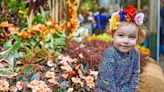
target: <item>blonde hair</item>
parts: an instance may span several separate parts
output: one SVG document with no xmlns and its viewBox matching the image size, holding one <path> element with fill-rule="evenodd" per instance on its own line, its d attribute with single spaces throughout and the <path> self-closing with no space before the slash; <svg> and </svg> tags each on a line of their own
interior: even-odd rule
<svg viewBox="0 0 164 92">
<path fill-rule="evenodd" d="M 137 25 L 133 22 L 121 22 L 116 30 L 110 30 L 110 24 L 108 25 L 106 29 L 107 33 L 111 34 L 112 36 L 117 30 L 118 29 L 122 26 L 130 25 L 131 24 L 136 26 L 138 31 L 138 35 L 137 44 L 141 44 L 144 40 L 146 36 L 146 31 L 140 28 L 141 27 Z"/>
</svg>

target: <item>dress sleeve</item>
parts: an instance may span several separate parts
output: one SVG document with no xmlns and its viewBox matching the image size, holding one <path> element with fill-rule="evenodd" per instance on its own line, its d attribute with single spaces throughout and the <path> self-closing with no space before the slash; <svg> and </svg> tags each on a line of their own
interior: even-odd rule
<svg viewBox="0 0 164 92">
<path fill-rule="evenodd" d="M 137 55 L 135 56 L 137 56 L 133 65 L 133 70 L 132 77 L 130 83 L 130 87 L 132 90 L 136 90 L 138 87 L 139 81 L 139 79 L 140 75 L 139 77 L 140 73 L 140 53 L 137 49 Z"/>
<path fill-rule="evenodd" d="M 94 92 L 119 92 L 117 91 L 118 89 L 116 86 L 116 82 L 115 78 L 116 80 L 115 76 L 116 78 L 115 71 L 115 60 L 114 62 L 112 51 L 108 50 L 106 51 L 105 52 L 103 56 L 103 60 L 100 62 L 99 67 L 99 71 L 98 78 L 97 78 L 94 90 Z"/>
</svg>

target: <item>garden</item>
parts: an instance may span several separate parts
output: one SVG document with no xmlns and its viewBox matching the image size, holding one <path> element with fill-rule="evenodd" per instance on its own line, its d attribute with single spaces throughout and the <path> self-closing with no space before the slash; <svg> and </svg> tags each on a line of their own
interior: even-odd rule
<svg viewBox="0 0 164 92">
<path fill-rule="evenodd" d="M 85 35 L 85 30 L 80 27 L 78 20 L 78 9 L 80 5 L 80 0 L 46 0 L 48 1 L 40 0 L 43 2 L 38 3 L 26 0 L 0 0 L 1 5 L 0 6 L 0 57 L 0 91 L 23 92 L 87 92 L 92 92 L 95 84 L 95 80 L 98 74 L 98 65 L 101 60 L 104 50 L 109 46 L 113 39 L 110 37 L 110 33 L 106 33 L 98 35 L 93 34 L 92 36 Z M 145 67 L 145 62 L 151 60 L 149 56 L 150 54 L 149 49 L 138 45 L 137 47 L 141 52 L 143 56 L 141 62 L 142 66 L 141 68 Z"/>
</svg>

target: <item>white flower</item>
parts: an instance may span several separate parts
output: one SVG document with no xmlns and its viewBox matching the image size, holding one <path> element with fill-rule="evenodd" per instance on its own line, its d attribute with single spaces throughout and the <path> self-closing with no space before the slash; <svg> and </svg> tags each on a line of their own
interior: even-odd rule
<svg viewBox="0 0 164 92">
<path fill-rule="evenodd" d="M 134 20 L 137 25 L 142 25 L 143 24 L 144 14 L 142 13 L 137 13 L 135 16 Z"/>
<path fill-rule="evenodd" d="M 74 89 L 73 88 L 69 88 L 66 92 L 73 92 Z"/>
<path fill-rule="evenodd" d="M 95 71 L 89 70 L 89 74 L 94 76 L 95 78 L 96 79 L 97 79 L 98 73 L 98 71 Z"/>
<path fill-rule="evenodd" d="M 84 58 L 83 54 L 80 53 L 79 56 L 80 58 Z"/>
<path fill-rule="evenodd" d="M 119 15 L 119 12 L 121 11 L 115 11 L 117 12 L 113 12 L 111 15 L 111 17 Z"/>
<path fill-rule="evenodd" d="M 50 67 L 54 66 L 54 65 L 53 61 L 49 60 L 47 63 L 48 66 Z"/>
</svg>

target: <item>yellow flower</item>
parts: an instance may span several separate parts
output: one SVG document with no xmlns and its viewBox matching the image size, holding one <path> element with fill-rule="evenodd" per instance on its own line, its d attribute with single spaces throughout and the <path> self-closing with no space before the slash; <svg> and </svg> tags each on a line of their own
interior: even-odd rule
<svg viewBox="0 0 164 92">
<path fill-rule="evenodd" d="M 97 37 L 94 33 L 91 38 L 94 40 L 95 39 L 97 39 Z"/>
<path fill-rule="evenodd" d="M 110 20 L 110 30 L 116 30 L 118 28 L 120 16 L 116 15 L 117 16 L 113 16 Z"/>
</svg>

